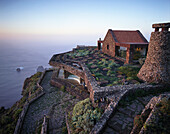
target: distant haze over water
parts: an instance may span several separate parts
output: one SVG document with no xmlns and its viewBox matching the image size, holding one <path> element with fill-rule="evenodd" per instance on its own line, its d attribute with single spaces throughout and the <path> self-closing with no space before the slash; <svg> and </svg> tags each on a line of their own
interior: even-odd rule
<svg viewBox="0 0 170 134">
<path fill-rule="evenodd" d="M 11 106 L 22 97 L 21 94 L 22 88 L 24 81 L 27 77 L 29 77 L 35 73 L 38 66 L 42 65 L 44 67 L 50 67 L 48 63 L 53 54 L 64 52 L 70 50 L 77 45 L 51 43 L 47 42 L 43 42 L 39 41 L 39 42 L 16 41 L 0 40 L 0 107 L 3 106 L 7 108 Z M 15 71 L 17 67 L 23 67 L 23 69 L 19 72 Z"/>
</svg>

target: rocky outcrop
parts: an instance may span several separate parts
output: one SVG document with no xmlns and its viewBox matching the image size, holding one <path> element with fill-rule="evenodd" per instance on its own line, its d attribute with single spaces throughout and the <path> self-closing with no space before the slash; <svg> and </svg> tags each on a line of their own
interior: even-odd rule
<svg viewBox="0 0 170 134">
<path fill-rule="evenodd" d="M 38 65 L 37 72 L 44 72 L 45 70 L 43 66 L 39 66 Z"/>
<path fill-rule="evenodd" d="M 137 76 L 141 79 L 149 83 L 156 83 L 169 84 L 170 76 L 170 33 L 168 30 L 169 26 L 170 28 L 170 23 L 164 23 L 162 24 L 153 24 L 153 26 L 151 27 L 155 28 L 155 32 L 152 32 L 151 36 L 148 50 L 147 57 L 144 64 L 140 70 Z M 162 31 L 159 32 L 159 28 L 162 28 Z"/>
</svg>

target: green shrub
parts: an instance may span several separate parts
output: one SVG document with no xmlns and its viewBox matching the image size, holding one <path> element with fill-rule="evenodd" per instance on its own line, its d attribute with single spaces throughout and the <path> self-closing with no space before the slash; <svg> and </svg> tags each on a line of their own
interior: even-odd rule
<svg viewBox="0 0 170 134">
<path fill-rule="evenodd" d="M 127 77 L 126 80 L 133 80 L 133 77 Z"/>
<path fill-rule="evenodd" d="M 63 127 L 62 128 L 62 134 L 67 134 L 67 127 L 65 126 Z"/>
<path fill-rule="evenodd" d="M 135 51 L 133 55 L 133 60 L 137 60 L 142 57 L 141 53 L 139 51 Z"/>
<path fill-rule="evenodd" d="M 136 117 L 134 119 L 134 125 L 139 126 L 137 127 L 141 128 L 143 124 L 143 120 L 141 116 L 142 115 L 136 115 Z"/>
<path fill-rule="evenodd" d="M 66 90 L 65 91 L 65 86 L 63 84 L 60 89 L 61 91 L 65 92 Z"/>
<path fill-rule="evenodd" d="M 19 114 L 22 112 L 22 109 L 17 109 L 19 110 L 16 110 L 13 116 L 14 119 L 18 119 Z"/>
<path fill-rule="evenodd" d="M 84 133 L 86 134 L 90 132 L 94 125 L 96 121 L 100 118 L 101 114 L 102 113 L 98 110 L 100 109 L 94 109 L 92 105 L 92 103 L 91 103 L 89 98 L 86 99 L 77 103 L 74 107 L 72 117 L 72 125 L 74 133 Z"/>
<path fill-rule="evenodd" d="M 107 72 L 107 76 L 117 73 L 114 71 L 110 70 Z"/>
<path fill-rule="evenodd" d="M 11 117 L 9 116 L 3 115 L 1 118 L 1 125 L 5 125 L 11 122 Z"/>
<path fill-rule="evenodd" d="M 118 68 L 118 72 L 119 74 L 123 74 L 127 76 L 128 77 L 132 77 L 134 79 L 138 80 L 137 74 L 139 70 L 139 68 L 138 67 L 126 66 L 122 66 Z"/>
<path fill-rule="evenodd" d="M 100 73 L 95 73 L 95 76 L 98 77 L 102 77 L 104 75 Z"/>
<path fill-rule="evenodd" d="M 109 63 L 108 67 L 111 67 L 109 68 L 120 66 L 114 62 L 110 62 L 112 63 Z"/>
<path fill-rule="evenodd" d="M 118 79 L 117 81 L 115 81 L 111 84 L 116 85 L 119 83 Z"/>
</svg>

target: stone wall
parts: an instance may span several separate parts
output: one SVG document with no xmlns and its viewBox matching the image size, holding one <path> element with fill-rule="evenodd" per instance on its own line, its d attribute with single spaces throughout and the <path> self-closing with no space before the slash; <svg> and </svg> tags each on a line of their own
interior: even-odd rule
<svg viewBox="0 0 170 134">
<path fill-rule="evenodd" d="M 50 65 L 53 66 L 60 68 L 69 72 L 75 75 L 76 75 L 81 78 L 84 79 L 84 74 L 83 70 L 77 69 L 77 68 L 63 63 L 52 61 L 51 60 Z"/>
<path fill-rule="evenodd" d="M 48 120 L 46 116 L 47 115 L 44 115 L 44 119 L 42 124 L 41 133 L 42 134 L 47 134 L 48 133 L 47 130 L 48 121 L 46 120 Z"/>
<path fill-rule="evenodd" d="M 107 96 L 106 97 L 108 100 L 109 98 L 110 103 L 107 108 L 107 110 L 106 108 L 103 114 L 90 133 L 91 134 L 97 134 L 101 133 L 107 122 L 116 109 L 119 104 L 120 99 L 121 100 L 123 100 L 127 97 L 125 96 L 134 95 L 136 91 L 144 91 L 145 93 L 150 92 L 148 93 L 153 92 L 160 91 L 160 90 L 168 87 L 164 85 L 153 85 L 141 84 L 139 85 L 131 85 L 119 87 L 121 89 L 120 93 L 119 91 L 117 91 L 113 94 L 109 96 Z M 111 88 L 113 89 L 108 90 L 108 95 L 109 95 L 109 91 L 111 94 L 112 90 L 120 90 L 115 88 Z M 104 93 L 103 91 L 101 94 Z M 102 95 L 104 96 L 106 95 Z"/>
<path fill-rule="evenodd" d="M 94 77 L 92 76 L 90 71 L 84 63 L 79 62 L 75 61 L 70 61 L 72 62 L 76 62 L 81 66 L 83 70 L 78 69 L 75 67 L 68 65 L 64 63 L 52 61 L 50 61 L 50 65 L 57 67 L 58 67 L 71 73 L 75 75 L 76 75 L 84 80 L 86 85 L 87 85 L 88 91 L 90 92 L 90 96 L 91 100 L 94 100 L 93 90 L 97 87 L 98 87 L 98 85 Z M 63 86 L 64 84 L 61 79 L 54 78 L 57 79 L 57 80 L 52 79 L 51 82 L 51 84 L 57 87 L 61 88 L 62 84 Z"/>
<path fill-rule="evenodd" d="M 163 30 L 163 28 L 169 28 L 170 27 L 170 23 L 167 23 L 163 24 L 153 24 L 154 29 L 155 27 L 155 32 L 152 32 L 149 45 L 147 56 L 144 64 L 140 70 L 137 76 L 141 79 L 149 83 L 155 83 L 170 84 L 170 32 L 168 30 Z M 159 32 L 159 28 L 162 28 L 162 31 Z"/>
</svg>

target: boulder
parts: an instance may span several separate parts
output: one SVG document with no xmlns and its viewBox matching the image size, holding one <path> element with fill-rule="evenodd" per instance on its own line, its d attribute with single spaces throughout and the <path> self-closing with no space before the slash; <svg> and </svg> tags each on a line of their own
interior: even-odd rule
<svg viewBox="0 0 170 134">
<path fill-rule="evenodd" d="M 43 66 L 39 66 L 38 65 L 37 72 L 44 72 L 45 70 Z"/>
</svg>

